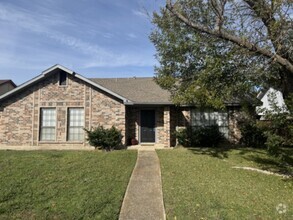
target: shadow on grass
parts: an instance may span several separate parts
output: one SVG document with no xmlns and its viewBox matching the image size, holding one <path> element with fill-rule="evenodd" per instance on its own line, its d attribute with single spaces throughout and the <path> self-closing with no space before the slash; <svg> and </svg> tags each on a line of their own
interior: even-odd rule
<svg viewBox="0 0 293 220">
<path fill-rule="evenodd" d="M 202 155 L 206 155 L 214 157 L 221 159 L 228 158 L 228 152 L 232 150 L 232 148 L 225 148 L 221 147 L 223 148 L 186 148 L 191 151 L 195 154 Z"/>
<path fill-rule="evenodd" d="M 264 152 L 264 148 L 259 149 L 255 148 L 247 148 L 241 147 L 243 148 L 238 148 L 239 151 L 240 149 L 239 155 L 244 155 L 252 153 L 252 152 L 255 153 L 263 155 L 266 155 L 267 154 L 265 150 Z"/>
<path fill-rule="evenodd" d="M 262 169 L 267 170 L 281 174 L 283 174 L 288 175 L 293 177 L 293 160 L 292 153 L 293 149 L 282 149 L 281 151 L 282 157 L 275 157 L 267 155 L 258 155 L 260 154 L 250 155 L 244 158 L 246 159 L 254 162 L 258 164 Z"/>
<path fill-rule="evenodd" d="M 281 150 L 283 156 L 282 158 L 278 157 L 270 156 L 265 149 L 257 149 L 240 147 L 236 145 L 231 146 L 213 148 L 186 148 L 191 152 L 198 155 L 206 155 L 217 158 L 222 159 L 229 158 L 229 154 L 231 157 L 234 155 L 232 161 L 239 157 L 249 162 L 250 161 L 254 162 L 259 168 L 273 172 L 286 175 L 293 176 L 293 148 L 290 149 L 286 148 Z M 233 150 L 238 150 L 237 154 L 231 154 Z"/>
<path fill-rule="evenodd" d="M 285 161 L 281 161 L 277 159 L 273 158 L 263 158 L 256 156 L 250 156 L 246 159 L 253 161 L 258 164 L 264 170 L 266 170 L 281 174 L 283 174 L 293 176 L 293 172 L 292 163 L 291 165 Z"/>
</svg>

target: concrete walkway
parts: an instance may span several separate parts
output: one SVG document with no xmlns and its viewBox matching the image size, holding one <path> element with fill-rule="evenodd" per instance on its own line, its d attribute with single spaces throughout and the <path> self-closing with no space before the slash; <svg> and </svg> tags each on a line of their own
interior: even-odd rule
<svg viewBox="0 0 293 220">
<path fill-rule="evenodd" d="M 165 220 L 165 213 L 163 201 L 163 197 L 162 188 L 160 166 L 158 156 L 154 150 L 150 150 L 146 151 L 142 150 L 138 150 L 138 156 L 136 164 L 129 182 L 128 186 L 123 202 L 119 218 L 121 220 L 132 220 L 130 219 L 141 220 L 145 219 L 148 220 Z"/>
</svg>

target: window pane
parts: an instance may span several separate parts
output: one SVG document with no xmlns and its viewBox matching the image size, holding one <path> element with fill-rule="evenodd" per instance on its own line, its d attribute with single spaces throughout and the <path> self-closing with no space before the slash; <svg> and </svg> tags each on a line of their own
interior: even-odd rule
<svg viewBox="0 0 293 220">
<path fill-rule="evenodd" d="M 84 138 L 84 132 L 82 127 L 70 127 L 69 130 L 69 134 L 68 139 L 71 141 L 82 141 Z"/>
<path fill-rule="evenodd" d="M 42 121 L 41 119 L 42 126 L 49 127 L 55 127 L 56 125 L 56 113 L 55 109 L 42 109 Z"/>
<path fill-rule="evenodd" d="M 210 119 L 209 124 L 210 126 L 215 125 L 217 124 L 218 114 L 218 112 L 210 112 Z"/>
<path fill-rule="evenodd" d="M 210 125 L 210 121 L 209 119 L 210 113 L 208 111 L 204 111 L 206 112 L 202 113 L 201 122 L 204 126 L 209 126 Z"/>
<path fill-rule="evenodd" d="M 228 126 L 228 114 L 225 112 L 222 112 L 218 113 L 219 115 L 217 124 L 220 126 Z"/>
<path fill-rule="evenodd" d="M 40 140 L 43 141 L 54 141 L 55 139 L 55 135 L 56 117 L 56 110 L 53 108 L 42 108 L 41 111 L 40 131 Z"/>
<path fill-rule="evenodd" d="M 82 109 L 69 109 L 69 117 L 70 119 L 69 126 L 84 126 L 84 110 Z"/>
<path fill-rule="evenodd" d="M 200 126 L 202 125 L 201 120 L 201 114 L 200 112 L 196 110 L 192 110 L 191 115 L 191 125 L 194 126 Z"/>
<path fill-rule="evenodd" d="M 69 116 L 68 129 L 68 140 L 71 141 L 83 141 L 84 137 L 84 129 L 83 131 L 84 123 L 84 109 L 82 108 L 70 108 L 68 118 Z"/>
<path fill-rule="evenodd" d="M 219 131 L 223 134 L 225 138 L 228 138 L 229 134 L 228 136 L 229 132 L 229 130 L 227 126 L 223 127 L 219 127 Z"/>
<path fill-rule="evenodd" d="M 49 128 L 43 127 L 41 130 L 41 141 L 54 141 L 55 139 L 55 128 Z"/>
</svg>

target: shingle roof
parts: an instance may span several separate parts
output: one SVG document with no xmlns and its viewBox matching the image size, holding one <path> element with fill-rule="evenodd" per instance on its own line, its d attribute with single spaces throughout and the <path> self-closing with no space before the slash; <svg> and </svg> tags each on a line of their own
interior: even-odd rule
<svg viewBox="0 0 293 220">
<path fill-rule="evenodd" d="M 164 90 L 156 83 L 152 77 L 148 77 L 140 78 L 135 77 L 131 78 L 95 78 L 89 79 L 98 84 L 131 101 L 135 104 L 172 104 L 170 98 L 170 94 L 168 91 Z"/>
<path fill-rule="evenodd" d="M 0 85 L 4 84 L 5 83 L 10 82 L 15 88 L 16 86 L 12 80 L 0 80 Z"/>
</svg>

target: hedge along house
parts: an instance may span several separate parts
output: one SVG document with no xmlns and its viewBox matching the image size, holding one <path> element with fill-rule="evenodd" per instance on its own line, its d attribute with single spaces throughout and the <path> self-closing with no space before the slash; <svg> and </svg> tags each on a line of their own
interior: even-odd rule
<svg viewBox="0 0 293 220">
<path fill-rule="evenodd" d="M 239 107 L 239 103 L 227 103 L 227 111 L 217 112 L 210 110 L 201 111 L 196 108 L 175 106 L 170 100 L 170 93 L 162 89 L 154 82 L 153 78 L 130 78 L 108 79 L 88 79 L 60 65 L 56 65 L 44 71 L 40 75 L 10 91 L 0 97 L 0 144 L 2 148 L 14 146 L 21 146 L 26 147 L 33 146 L 56 149 L 76 149 L 89 148 L 83 128 L 88 129 L 102 125 L 106 128 L 114 126 L 121 130 L 123 137 L 123 144 L 127 145 L 129 139 L 135 138 L 139 144 L 147 144 L 167 147 L 176 146 L 176 138 L 174 133 L 179 127 L 194 126 L 208 126 L 217 124 L 228 139 L 235 141 L 239 138 L 239 131 L 237 127 L 236 117 Z"/>
</svg>

